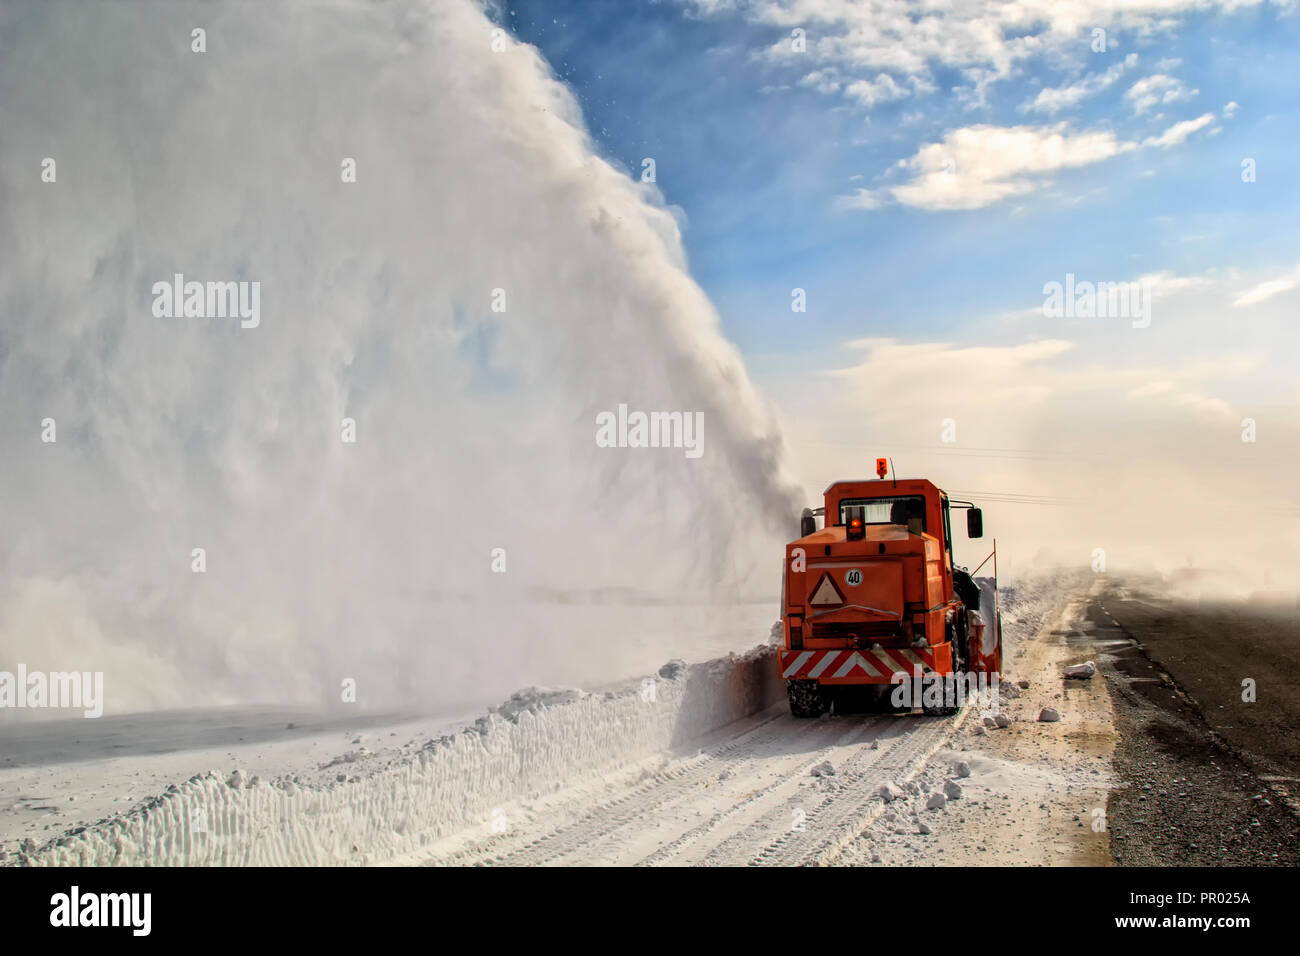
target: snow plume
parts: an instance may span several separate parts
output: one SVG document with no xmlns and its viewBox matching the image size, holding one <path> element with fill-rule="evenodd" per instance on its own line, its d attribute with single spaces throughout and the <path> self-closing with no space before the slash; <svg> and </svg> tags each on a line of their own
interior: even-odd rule
<svg viewBox="0 0 1300 956">
<path fill-rule="evenodd" d="M 517 43 L 468 0 L 290 5 L 121 1 L 109 4 L 13 2 L 0 9 L 0 193 L 0 316 L 0 666 L 105 672 L 106 710 L 255 701 L 339 701 L 351 679 L 361 708 L 438 707 L 451 700 L 496 699 L 520 684 L 631 673 L 620 647 L 687 630 L 681 621 L 612 612 L 597 625 L 570 605 L 592 601 L 718 603 L 778 594 L 776 547 L 793 529 L 800 499 L 784 475 L 780 434 L 704 294 L 688 275 L 676 222 L 659 194 L 596 155 L 574 99 L 533 48 Z M 597 416 L 620 408 L 703 415 L 703 454 L 687 458 L 679 448 L 597 446 Z M 257 293 L 256 323 L 237 313 Z M 186 303 L 161 301 L 178 282 Z"/>
</svg>

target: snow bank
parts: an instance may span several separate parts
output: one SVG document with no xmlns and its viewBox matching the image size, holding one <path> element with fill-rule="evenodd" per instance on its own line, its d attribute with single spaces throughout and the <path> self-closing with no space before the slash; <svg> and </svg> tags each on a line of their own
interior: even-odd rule
<svg viewBox="0 0 1300 956">
<path fill-rule="evenodd" d="M 995 580 L 990 577 L 979 577 L 974 579 L 980 593 L 979 609 L 976 613 L 984 625 L 984 629 L 982 633 L 980 653 L 987 655 L 996 651 L 999 629 L 997 619 L 999 607 L 999 597 Z"/>
<path fill-rule="evenodd" d="M 68 833 L 40 847 L 28 846 L 17 862 L 30 865 L 311 865 L 378 863 L 417 850 L 439 838 L 474 826 L 490 827 L 500 804 L 552 792 L 587 774 L 610 770 L 684 745 L 784 698 L 772 645 L 690 666 L 673 661 L 653 676 L 597 695 L 578 691 L 522 691 L 460 733 L 429 741 L 420 749 L 358 774 L 354 762 L 334 769 L 343 771 L 333 783 L 305 783 L 287 777 L 272 782 L 213 772 L 195 776 L 129 812 Z"/>
<path fill-rule="evenodd" d="M 1048 620 L 1058 613 L 1070 597 L 1095 579 L 1096 575 L 1085 569 L 1052 567 L 1038 569 L 1010 580 L 1002 579 L 998 591 L 998 607 L 1002 614 L 1004 672 L 1013 669 L 1010 663 L 1015 656 L 1023 652 L 1024 646 Z"/>
</svg>

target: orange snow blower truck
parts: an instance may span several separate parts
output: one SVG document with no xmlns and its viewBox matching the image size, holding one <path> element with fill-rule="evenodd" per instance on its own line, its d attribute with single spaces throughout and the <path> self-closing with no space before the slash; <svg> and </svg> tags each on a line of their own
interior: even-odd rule
<svg viewBox="0 0 1300 956">
<path fill-rule="evenodd" d="M 982 512 L 970 502 L 954 500 L 927 479 L 887 479 L 888 461 L 877 459 L 877 479 L 837 481 L 824 491 L 824 508 L 802 512 L 800 538 L 787 545 L 783 587 L 783 644 L 778 661 L 794 717 L 813 717 L 828 711 L 839 687 L 877 684 L 876 696 L 897 696 L 896 688 L 937 688 L 943 693 L 903 699 L 931 714 L 954 713 L 979 684 L 995 687 L 1001 671 L 1001 622 L 997 607 L 996 548 L 972 573 L 954 565 L 950 512 L 966 509 L 968 538 L 982 538 Z M 991 557 L 994 561 L 992 579 L 973 577 Z M 817 517 L 822 515 L 824 527 L 817 529 Z"/>
</svg>

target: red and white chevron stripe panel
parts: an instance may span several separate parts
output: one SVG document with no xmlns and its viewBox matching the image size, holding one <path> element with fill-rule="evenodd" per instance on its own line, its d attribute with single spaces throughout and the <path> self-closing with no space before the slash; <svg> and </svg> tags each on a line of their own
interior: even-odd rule
<svg viewBox="0 0 1300 956">
<path fill-rule="evenodd" d="M 933 653 L 925 649 L 899 648 L 894 649 L 859 650 L 781 650 L 780 655 L 781 676 L 785 679 L 855 679 L 872 678 L 885 682 L 897 671 L 912 677 L 915 669 L 934 669 Z"/>
</svg>

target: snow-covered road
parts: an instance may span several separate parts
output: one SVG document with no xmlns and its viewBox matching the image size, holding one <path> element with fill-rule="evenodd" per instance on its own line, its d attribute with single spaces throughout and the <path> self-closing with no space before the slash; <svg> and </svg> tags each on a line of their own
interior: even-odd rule
<svg viewBox="0 0 1300 956">
<path fill-rule="evenodd" d="M 122 757 L 116 770 L 153 795 L 129 808 L 100 801 L 103 816 L 11 846 L 8 861 L 38 865 L 443 864 L 798 864 L 861 861 L 860 835 L 902 804 L 886 804 L 878 794 L 888 784 L 913 803 L 926 799 L 910 781 L 925 773 L 934 753 L 959 750 L 981 718 L 969 710 L 951 718 L 871 714 L 799 720 L 789 717 L 771 643 L 694 665 L 671 662 L 654 675 L 595 692 L 525 690 L 459 731 L 405 724 L 399 733 L 383 726 L 346 740 L 338 734 L 258 745 L 260 763 L 185 775 L 198 759 L 215 762 L 217 751 Z M 1014 660 L 1018 644 L 1051 624 L 1080 584 L 1073 576 L 1057 574 L 1036 577 L 1004 591 L 1003 610 L 1008 660 Z M 42 775 L 42 787 L 78 796 L 77 761 L 55 768 L 30 767 L 22 773 Z"/>
<path fill-rule="evenodd" d="M 902 787 L 954 733 L 961 719 L 879 715 L 797 721 L 780 705 L 734 725 L 695 752 L 677 757 L 656 757 L 604 780 L 574 788 L 558 797 L 501 810 L 498 829 L 406 862 L 433 864 L 492 863 L 512 865 L 684 865 L 804 864 L 829 862 L 883 810 L 883 802 L 867 799 L 887 783 Z"/>
</svg>

